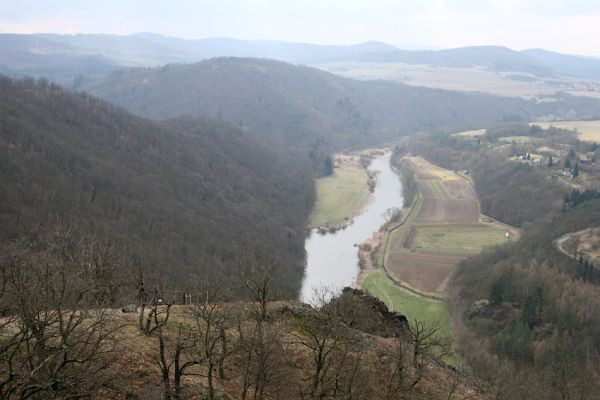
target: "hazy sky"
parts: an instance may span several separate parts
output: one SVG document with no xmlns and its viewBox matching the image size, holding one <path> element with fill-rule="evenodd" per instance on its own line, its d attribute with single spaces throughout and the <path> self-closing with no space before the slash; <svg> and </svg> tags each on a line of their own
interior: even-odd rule
<svg viewBox="0 0 600 400">
<path fill-rule="evenodd" d="M 541 47 L 563 52 L 600 56 L 600 0 L 364 0 L 217 0 L 213 1 L 193 0 L 0 0 L 0 32 L 110 33 L 127 34 L 138 32 L 152 32 L 186 38 L 231 37 L 246 39 L 274 39 L 317 43 L 346 44 L 377 40 L 400 46 L 443 48 L 471 45 L 496 44 L 518 49 Z"/>
</svg>

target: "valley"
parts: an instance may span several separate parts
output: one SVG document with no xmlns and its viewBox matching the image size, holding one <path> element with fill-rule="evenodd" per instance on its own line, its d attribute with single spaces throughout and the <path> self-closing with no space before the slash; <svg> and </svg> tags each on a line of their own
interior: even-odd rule
<svg viewBox="0 0 600 400">
<path fill-rule="evenodd" d="M 445 299 L 449 277 L 458 263 L 470 256 L 478 254 L 485 248 L 489 248 L 518 239 L 520 230 L 500 223 L 480 214 L 479 202 L 469 178 L 459 174 L 436 166 L 419 157 L 403 157 L 400 161 L 415 174 L 418 193 L 412 205 L 403 209 L 400 222 L 379 219 L 370 224 L 372 230 L 383 230 L 372 239 L 368 234 L 358 241 L 362 256 L 358 256 L 359 248 L 345 240 L 344 230 L 354 231 L 354 222 L 360 225 L 374 214 L 370 204 L 366 210 L 367 215 L 360 215 L 340 232 L 330 233 L 323 232 L 321 236 L 311 236 L 307 241 L 307 258 L 309 263 L 302 293 L 307 301 L 312 289 L 318 288 L 317 275 L 323 285 L 350 285 L 349 274 L 339 273 L 347 267 L 354 267 L 353 284 L 361 287 L 384 302 L 390 310 L 400 310 L 409 318 L 417 318 L 440 327 L 440 333 L 449 340 L 453 338 L 449 313 Z M 393 190 L 397 191 L 401 188 L 390 183 L 401 180 L 396 171 L 386 171 L 393 179 L 381 175 L 382 161 L 376 157 L 375 169 L 380 171 L 375 175 L 376 183 L 374 197 L 375 207 L 380 210 L 385 209 L 380 204 L 379 191 L 393 186 Z M 339 204 L 344 210 L 345 192 L 327 178 L 322 178 L 317 184 L 329 185 L 328 190 L 317 190 L 316 208 L 320 203 L 319 196 L 325 196 L 332 208 Z M 320 258 L 322 251 L 332 255 L 337 261 L 315 263 L 315 257 Z M 335 249 L 344 245 L 351 257 L 340 257 Z M 336 163 L 333 176 L 348 168 L 348 164 Z M 401 208 L 403 202 L 400 196 L 386 207 Z M 351 159 L 358 155 L 344 155 L 335 158 Z M 446 360 L 457 366 L 457 358 L 451 357 Z M 335 274 L 337 281 L 325 277 Z M 357 182 L 365 189 L 365 181 Z M 337 189 L 335 197 L 329 192 Z M 364 251 L 366 242 L 370 250 Z M 388 157 L 381 160 L 389 161 Z M 359 266 L 360 272 L 356 278 Z"/>
<path fill-rule="evenodd" d="M 479 201 L 470 181 L 461 175 L 435 166 L 418 157 L 404 157 L 399 162 L 406 163 L 408 168 L 414 171 L 418 192 L 416 199 L 407 219 L 399 226 L 390 230 L 384 247 L 383 264 L 391 278 L 412 289 L 425 293 L 439 295 L 445 292 L 449 275 L 457 263 L 471 255 L 479 253 L 484 247 L 498 245 L 506 242 L 506 236 L 514 238 L 516 234 L 514 229 L 503 229 L 480 214 Z"/>
<path fill-rule="evenodd" d="M 387 221 L 388 210 L 396 207 L 402 203 L 402 187 L 397 175 L 390 167 L 391 152 L 373 151 L 371 160 L 367 168 L 375 178 L 375 186 L 369 202 L 363 210 L 355 209 L 358 215 L 345 222 L 341 229 L 311 229 L 305 241 L 306 259 L 306 267 L 302 287 L 300 299 L 309 302 L 314 298 L 315 293 L 324 287 L 337 291 L 346 286 L 351 286 L 358 277 L 360 271 L 359 250 L 359 245 L 366 240 L 370 239 Z M 348 200 L 336 195 L 335 201 L 330 204 L 333 209 L 339 204 L 344 204 Z M 369 193 L 366 179 L 360 183 L 363 190 Z M 317 190 L 317 196 L 330 193 Z M 328 183 L 329 178 L 321 178 L 321 182 Z M 356 157 L 356 155 L 347 155 L 344 157 Z M 315 204 L 320 204 L 318 198 Z M 346 168 L 341 165 L 337 168 Z"/>
<path fill-rule="evenodd" d="M 561 93 L 598 99 L 600 95 L 600 77 L 550 76 L 540 76 L 530 71 L 500 71 L 490 67 L 484 67 L 479 65 L 467 66 L 436 65 L 426 64 L 410 64 L 401 62 L 353 61 L 337 61 L 337 62 L 314 64 L 315 67 L 350 78 L 364 80 L 372 80 L 381 79 L 398 82 L 414 86 L 471 92 L 485 92 L 503 96 L 517 97 L 542 101 L 554 101 Z"/>
<path fill-rule="evenodd" d="M 432 2 L 262 2 L 127 2 L 8 2 L 0 22 L 0 399 L 188 400 L 600 400 L 600 60 L 597 47 L 600 5 L 565 5 Z"/>
</svg>

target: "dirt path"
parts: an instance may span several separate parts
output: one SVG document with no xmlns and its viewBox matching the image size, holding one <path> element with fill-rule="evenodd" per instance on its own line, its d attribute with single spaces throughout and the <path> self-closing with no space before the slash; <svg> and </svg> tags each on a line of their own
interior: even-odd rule
<svg viewBox="0 0 600 400">
<path fill-rule="evenodd" d="M 576 256 L 566 251 L 563 247 L 564 242 L 566 242 L 571 236 L 571 232 L 560 237 L 553 242 L 554 246 L 562 253 L 571 258 L 576 259 Z"/>
</svg>

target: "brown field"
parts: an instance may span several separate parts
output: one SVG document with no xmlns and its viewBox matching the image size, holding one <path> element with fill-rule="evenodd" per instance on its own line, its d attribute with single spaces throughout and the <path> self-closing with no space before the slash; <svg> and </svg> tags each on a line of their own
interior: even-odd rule
<svg viewBox="0 0 600 400">
<path fill-rule="evenodd" d="M 388 271 L 401 281 L 408 283 L 412 287 L 417 288 L 426 292 L 436 292 L 441 291 L 442 285 L 455 265 L 467 257 L 451 254 L 430 254 L 405 251 L 396 251 L 389 254 L 388 261 Z"/>
<path fill-rule="evenodd" d="M 457 199 L 455 200 L 446 200 L 443 205 L 444 213 L 444 222 L 455 223 L 462 223 L 477 222 L 479 219 L 479 204 L 477 201 L 469 200 L 461 200 Z"/>
<path fill-rule="evenodd" d="M 391 237 L 385 262 L 388 273 L 398 280 L 404 282 L 415 289 L 431 293 L 444 292 L 447 280 L 454 267 L 465 258 L 480 251 L 486 246 L 501 243 L 504 239 L 504 229 L 494 225 L 482 223 L 478 198 L 470 181 L 462 176 L 429 163 L 424 159 L 408 156 L 407 160 L 414 170 L 419 193 L 422 200 L 414 218 L 408 221 L 406 226 Z"/>
<path fill-rule="evenodd" d="M 443 205 L 443 201 L 436 199 L 424 199 L 423 204 L 419 213 L 416 218 L 416 222 L 421 223 L 435 222 L 442 223 L 444 214 Z"/>
<path fill-rule="evenodd" d="M 443 183 L 450 196 L 457 199 L 468 199 L 472 200 L 477 201 L 477 196 L 471 184 L 465 179 L 460 180 L 448 181 Z"/>
<path fill-rule="evenodd" d="M 434 180 L 438 179 L 437 175 L 429 171 L 422 170 L 416 169 L 415 172 L 415 179 L 420 180 Z"/>
<path fill-rule="evenodd" d="M 418 175 L 426 175 L 428 170 L 422 170 L 417 174 L 417 184 L 420 192 L 423 197 L 423 204 L 416 219 L 417 222 L 422 223 L 434 222 L 439 223 L 470 223 L 479 221 L 479 215 L 480 213 L 478 200 L 475 192 L 472 186 L 468 180 L 458 175 L 453 174 L 451 179 L 445 178 L 441 179 L 438 177 L 419 180 Z M 433 177 L 435 174 L 428 174 Z"/>
</svg>

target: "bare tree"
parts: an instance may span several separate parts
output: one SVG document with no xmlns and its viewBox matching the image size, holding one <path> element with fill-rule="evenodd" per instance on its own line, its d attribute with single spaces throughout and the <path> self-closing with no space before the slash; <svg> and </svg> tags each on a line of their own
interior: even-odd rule
<svg viewBox="0 0 600 400">
<path fill-rule="evenodd" d="M 274 300 L 277 296 L 273 287 L 273 274 L 275 266 L 274 262 L 262 254 L 256 255 L 252 263 L 245 263 L 244 268 L 244 287 L 249 299 L 258 305 L 258 316 L 256 319 L 260 324 L 267 319 L 267 307 L 268 303 Z"/>
<path fill-rule="evenodd" d="M 149 306 L 149 311 L 146 317 L 145 325 L 143 329 L 147 336 L 151 336 L 154 331 L 161 331 L 163 327 L 167 325 L 170 315 L 172 303 L 163 304 L 162 291 L 157 280 L 154 281 L 151 300 Z"/>
<path fill-rule="evenodd" d="M 278 387 L 278 379 L 283 377 L 285 370 L 284 351 L 279 332 L 266 326 L 268 315 L 268 304 L 277 298 L 272 283 L 272 278 L 275 264 L 263 255 L 256 255 L 250 263 L 244 263 L 244 288 L 250 301 L 251 319 L 246 323 L 245 317 L 241 314 L 237 324 L 238 336 L 237 351 L 240 356 L 240 362 L 242 366 L 242 390 L 241 399 L 244 400 L 250 397 L 254 400 L 262 399 Z"/>
<path fill-rule="evenodd" d="M 2 287 L 1 308 L 9 317 L 2 322 L 2 351 L 0 373 L 0 398 L 72 398 L 89 397 L 101 389 L 110 388 L 117 377 L 110 367 L 116 360 L 116 335 L 121 327 L 115 319 L 115 312 L 109 308 L 117 295 L 113 264 L 121 262 L 116 247 L 109 250 L 94 238 L 79 238 L 71 229 L 57 228 L 49 232 L 13 243 L 3 250 L 2 265 L 3 280 Z"/>
<path fill-rule="evenodd" d="M 146 303 L 148 298 L 148 295 L 145 288 L 145 284 L 144 273 L 138 259 L 137 264 L 136 292 L 136 297 L 139 315 L 138 322 L 139 329 L 143 331 L 144 329 L 144 320 Z"/>
<path fill-rule="evenodd" d="M 154 332 L 156 332 L 159 346 L 159 354 L 156 361 L 160 369 L 163 386 L 163 399 L 167 400 L 171 399 L 172 395 L 170 376 L 170 372 L 173 361 L 168 361 L 166 354 L 166 346 L 163 328 L 167 325 L 170 315 L 172 305 L 170 303 L 161 310 L 156 303 L 153 304 L 147 319 L 146 328 L 146 333 L 149 337 Z"/>
<path fill-rule="evenodd" d="M 182 378 L 185 376 L 200 374 L 193 368 L 204 363 L 204 359 L 199 352 L 195 351 L 200 338 L 198 334 L 192 326 L 181 323 L 177 324 L 177 333 L 174 335 L 170 335 L 162 329 L 166 326 L 164 324 L 156 331 L 159 345 L 159 354 L 157 358 L 157 362 L 160 368 L 163 385 L 163 399 L 182 399 Z M 171 371 L 173 371 L 173 385 L 171 385 Z"/>
<path fill-rule="evenodd" d="M 407 391 L 409 385 L 407 381 L 408 377 L 407 359 L 408 345 L 404 336 L 398 336 L 395 341 L 395 347 L 391 356 L 387 356 L 386 359 L 389 364 L 388 375 L 385 380 L 386 384 L 383 391 L 379 397 L 383 400 L 393 400 L 399 398 L 401 394 Z"/>
<path fill-rule="evenodd" d="M 415 375 L 411 383 L 411 388 L 419 383 L 422 378 L 424 369 L 424 359 L 428 357 L 443 357 L 451 354 L 451 345 L 449 339 L 444 337 L 440 333 L 440 326 L 436 323 L 429 325 L 422 321 L 414 319 L 410 323 L 410 329 L 409 333 L 412 347 L 412 364 L 415 371 Z"/>
<path fill-rule="evenodd" d="M 223 303 L 230 298 L 229 289 L 219 277 L 211 279 L 199 291 L 204 297 L 203 301 L 193 307 L 192 312 L 192 317 L 194 328 L 198 335 L 197 345 L 194 350 L 198 353 L 196 359 L 202 359 L 206 371 L 205 375 L 208 383 L 208 400 L 215 400 L 215 391 L 214 382 L 216 373 L 222 380 L 224 376 L 224 362 L 235 350 L 227 345 L 227 330 L 234 325 L 234 319 L 227 310 Z"/>
<path fill-rule="evenodd" d="M 315 291 L 313 302 L 319 309 L 303 316 L 295 330 L 289 333 L 295 338 L 295 343 L 307 348 L 311 355 L 311 372 L 307 379 L 309 386 L 307 390 L 301 390 L 302 399 L 307 395 L 311 399 L 322 399 L 331 394 L 335 388 L 335 368 L 339 365 L 338 360 L 344 360 L 349 346 L 353 345 L 353 336 L 350 331 L 340 320 L 340 316 L 337 307 L 324 307 L 335 294 L 330 289 L 324 288 Z M 334 306 L 339 303 L 331 302 Z"/>
</svg>

